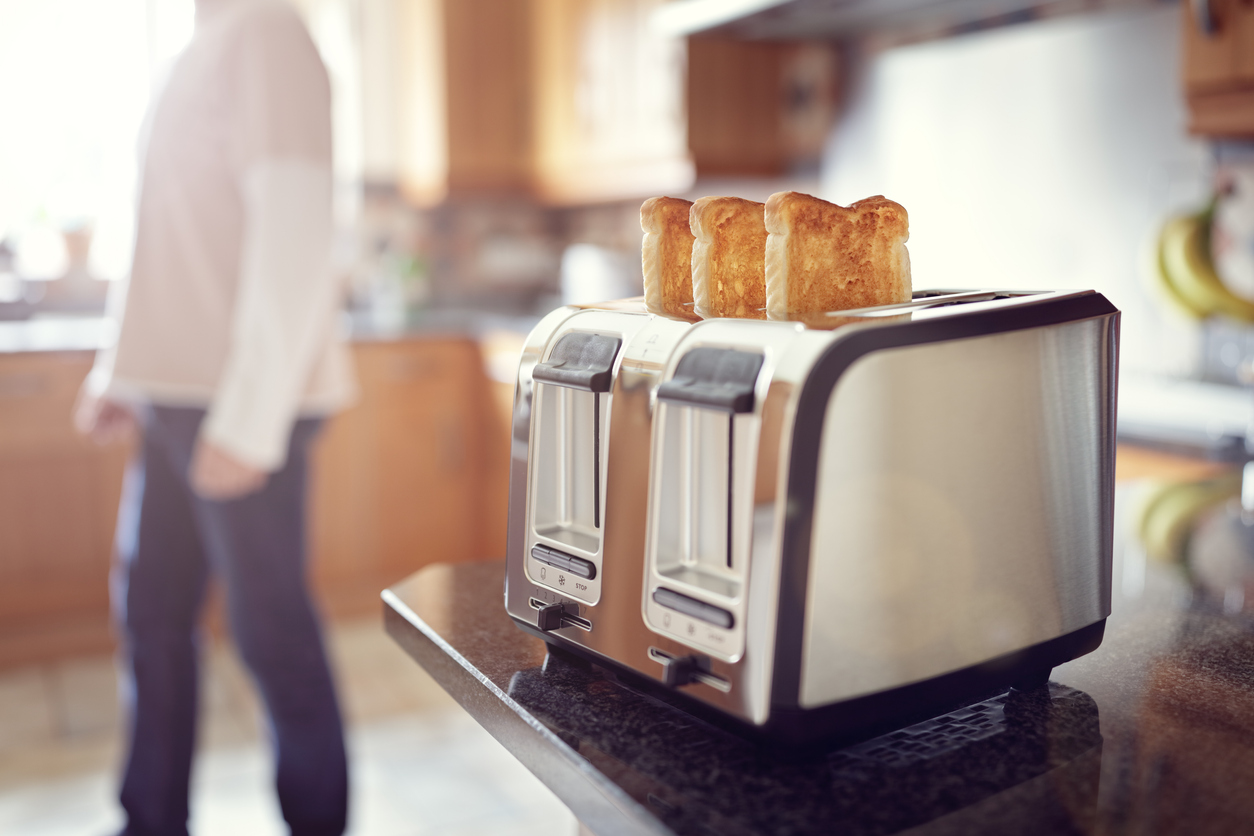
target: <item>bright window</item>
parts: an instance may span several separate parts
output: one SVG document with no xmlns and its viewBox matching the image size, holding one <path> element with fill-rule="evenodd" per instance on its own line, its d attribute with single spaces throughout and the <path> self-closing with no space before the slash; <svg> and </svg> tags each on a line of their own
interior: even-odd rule
<svg viewBox="0 0 1254 836">
<path fill-rule="evenodd" d="M 194 14 L 193 0 L 0 0 L 0 238 L 16 251 L 16 273 L 28 279 L 49 279 L 59 277 L 67 267 L 62 232 L 87 226 L 94 231 L 89 271 L 102 278 L 118 278 L 128 270 L 134 213 L 138 135 L 150 95 L 162 72 L 191 36 Z"/>
</svg>

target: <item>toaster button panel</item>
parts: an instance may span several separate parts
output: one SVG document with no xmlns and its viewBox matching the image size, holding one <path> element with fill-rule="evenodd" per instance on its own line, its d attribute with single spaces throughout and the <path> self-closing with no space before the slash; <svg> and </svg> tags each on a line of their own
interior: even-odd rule
<svg viewBox="0 0 1254 836">
<path fill-rule="evenodd" d="M 660 605 L 677 611 L 683 614 L 724 629 L 731 629 L 734 623 L 734 618 L 732 613 L 726 610 L 660 586 L 653 593 L 653 600 Z"/>
<path fill-rule="evenodd" d="M 596 577 L 596 566 L 590 561 L 564 553 L 558 550 L 537 544 L 533 546 L 531 553 L 532 557 L 540 562 L 590 581 Z"/>
</svg>

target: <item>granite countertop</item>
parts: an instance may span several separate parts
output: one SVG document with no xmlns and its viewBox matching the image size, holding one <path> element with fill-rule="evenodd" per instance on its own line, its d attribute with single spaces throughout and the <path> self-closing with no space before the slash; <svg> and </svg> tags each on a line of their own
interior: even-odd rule
<svg viewBox="0 0 1254 836">
<path fill-rule="evenodd" d="M 1054 670 L 1048 689 L 1005 694 L 863 743 L 797 759 L 768 753 L 630 687 L 603 670 L 545 645 L 512 625 L 502 605 L 503 562 L 432 566 L 384 592 L 386 626 L 396 640 L 502 743 L 550 787 L 595 834 L 890 834 L 1054 834 L 1254 833 L 1254 594 L 1249 607 L 1229 564 L 1226 590 L 1199 577 L 1199 568 L 1155 564 L 1122 535 L 1137 507 L 1136 491 L 1122 490 L 1117 505 L 1113 608 L 1100 649 Z M 1247 543 L 1254 542 L 1254 528 L 1236 523 Z"/>
</svg>

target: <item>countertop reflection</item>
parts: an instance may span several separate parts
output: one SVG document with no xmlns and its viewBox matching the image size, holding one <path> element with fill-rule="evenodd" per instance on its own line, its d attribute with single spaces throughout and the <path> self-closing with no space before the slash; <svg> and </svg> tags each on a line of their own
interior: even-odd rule
<svg viewBox="0 0 1254 836">
<path fill-rule="evenodd" d="M 1047 690 L 1007 693 L 857 745 L 798 760 L 771 755 L 626 685 L 601 669 L 562 653 L 546 653 L 544 644 L 515 628 L 501 605 L 503 562 L 430 567 L 385 592 L 388 631 L 472 714 L 555 792 L 593 833 L 764 834 L 850 833 L 855 834 L 1097 833 L 1122 834 L 1254 832 L 1254 634 L 1254 619 L 1211 596 L 1180 567 L 1153 564 L 1117 533 L 1112 611 L 1103 645 L 1094 653 L 1055 669 Z M 1125 489 L 1117 503 L 1117 532 L 1124 532 L 1131 503 Z"/>
</svg>

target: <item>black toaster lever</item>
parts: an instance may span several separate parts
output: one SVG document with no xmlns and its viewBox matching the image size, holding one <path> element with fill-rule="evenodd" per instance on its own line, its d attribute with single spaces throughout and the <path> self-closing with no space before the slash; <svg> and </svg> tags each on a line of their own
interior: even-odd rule
<svg viewBox="0 0 1254 836">
<path fill-rule="evenodd" d="M 724 411 L 736 414 L 752 412 L 754 408 L 754 389 L 763 361 L 763 355 L 739 350 L 704 347 L 698 347 L 690 350 L 681 358 L 671 379 L 659 386 L 657 393 L 659 399 L 684 405 Z"/>
<path fill-rule="evenodd" d="M 578 332 L 571 332 L 563 336 L 554 347 L 547 361 L 536 365 L 532 373 L 532 379 L 552 384 L 599 393 L 609 392 L 612 380 L 611 372 L 621 344 L 621 338 L 597 334 Z"/>
<path fill-rule="evenodd" d="M 562 618 L 565 613 L 563 603 L 546 605 L 538 609 L 537 626 L 541 631 L 546 632 L 558 629 L 562 626 Z"/>
<path fill-rule="evenodd" d="M 649 657 L 662 664 L 662 682 L 669 687 L 678 687 L 698 681 L 699 675 L 708 671 L 709 661 L 707 657 L 694 655 L 676 656 L 651 646 L 648 652 Z"/>
<path fill-rule="evenodd" d="M 592 622 L 578 615 L 578 606 L 573 604 L 567 609 L 567 604 L 560 603 L 548 604 L 533 598 L 531 602 L 533 608 L 537 609 L 537 628 L 543 632 L 549 632 L 565 627 L 575 627 L 587 631 L 592 631 Z"/>
<path fill-rule="evenodd" d="M 663 669 L 663 683 L 669 687 L 677 687 L 692 683 L 699 668 L 697 657 L 692 656 L 674 657 L 662 661 Z"/>
</svg>

